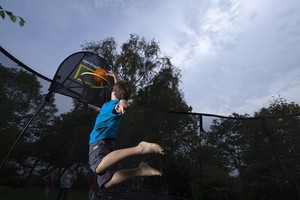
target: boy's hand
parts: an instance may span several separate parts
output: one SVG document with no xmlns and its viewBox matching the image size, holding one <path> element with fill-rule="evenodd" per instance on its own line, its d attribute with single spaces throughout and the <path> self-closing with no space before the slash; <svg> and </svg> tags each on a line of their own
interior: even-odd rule
<svg viewBox="0 0 300 200">
<path fill-rule="evenodd" d="M 130 108 L 130 104 L 125 100 L 121 99 L 123 100 L 120 100 L 119 102 L 115 107 L 116 112 L 119 113 L 125 114 L 128 110 Z"/>
<path fill-rule="evenodd" d="M 118 81 L 118 77 L 116 73 L 113 71 L 111 70 L 106 73 L 108 76 L 112 76 L 114 80 L 114 84 L 115 83 Z"/>
</svg>

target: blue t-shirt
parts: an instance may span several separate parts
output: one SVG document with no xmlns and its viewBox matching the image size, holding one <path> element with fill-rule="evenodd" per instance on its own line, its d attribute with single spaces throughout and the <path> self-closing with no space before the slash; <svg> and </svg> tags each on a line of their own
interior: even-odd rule
<svg viewBox="0 0 300 200">
<path fill-rule="evenodd" d="M 108 138 L 113 138 L 115 139 L 117 135 L 117 131 L 120 124 L 122 114 L 120 113 L 116 113 L 114 108 L 118 102 L 119 104 L 119 100 L 112 100 L 108 102 L 107 102 L 102 106 L 101 110 L 96 119 L 94 127 L 91 133 L 90 134 L 90 139 L 89 144 L 91 144 L 100 140 Z"/>
</svg>

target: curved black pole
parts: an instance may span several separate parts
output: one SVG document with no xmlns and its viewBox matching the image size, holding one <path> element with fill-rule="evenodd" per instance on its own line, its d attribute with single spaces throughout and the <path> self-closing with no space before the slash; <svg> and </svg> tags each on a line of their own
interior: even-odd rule
<svg viewBox="0 0 300 200">
<path fill-rule="evenodd" d="M 23 63 L 19 60 L 17 59 L 8 52 L 3 48 L 2 47 L 1 45 L 0 48 L 0 52 L 1 52 L 10 59 L 16 63 L 23 68 L 37 76 L 47 81 L 52 83 L 52 79 L 49 78 L 35 71 Z"/>
</svg>

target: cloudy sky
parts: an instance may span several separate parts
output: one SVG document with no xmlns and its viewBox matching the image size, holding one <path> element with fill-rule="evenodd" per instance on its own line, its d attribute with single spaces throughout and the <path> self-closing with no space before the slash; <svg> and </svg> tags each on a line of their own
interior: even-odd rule
<svg viewBox="0 0 300 200">
<path fill-rule="evenodd" d="M 4 8 L 25 19 L 26 23 L 24 27 L 20 27 L 8 19 L 0 20 L 0 40 L 1 46 L 24 63 L 45 76 L 52 78 L 61 62 L 69 55 L 81 50 L 80 45 L 90 41 L 100 41 L 108 37 L 114 37 L 119 46 L 129 39 L 130 34 L 136 34 L 149 41 L 153 39 L 159 43 L 161 50 L 161 54 L 172 58 L 171 62 L 181 70 L 182 78 L 181 89 L 188 104 L 193 107 L 193 112 L 218 114 L 227 116 L 235 112 L 242 114 L 246 113 L 251 114 L 263 107 L 268 106 L 273 96 L 286 98 L 288 102 L 295 102 L 300 104 L 300 0 L 294 0 L 150 0 L 32 0 L 28 1 L 10 0 L 0 0 L 0 5 Z M 61 101 L 59 108 L 71 101 L 58 97 Z"/>
</svg>

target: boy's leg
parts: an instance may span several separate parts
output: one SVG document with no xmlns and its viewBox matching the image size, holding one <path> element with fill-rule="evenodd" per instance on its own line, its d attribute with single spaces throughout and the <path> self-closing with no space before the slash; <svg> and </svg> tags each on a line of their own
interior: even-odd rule
<svg viewBox="0 0 300 200">
<path fill-rule="evenodd" d="M 142 141 L 144 142 L 140 142 L 137 146 L 129 148 L 122 149 L 113 151 L 104 157 L 96 169 L 96 173 L 100 174 L 106 170 L 108 168 L 114 164 L 127 157 L 135 155 L 151 153 L 164 154 L 164 151 L 162 147 L 155 143 L 150 143 L 146 142 Z"/>
<path fill-rule="evenodd" d="M 120 170 L 114 173 L 112 177 L 108 182 L 104 184 L 104 187 L 107 188 L 125 181 L 133 177 L 140 176 L 161 176 L 162 174 L 163 173 L 149 166 L 145 163 L 141 162 L 139 166 L 137 168 L 131 169 Z"/>
</svg>

